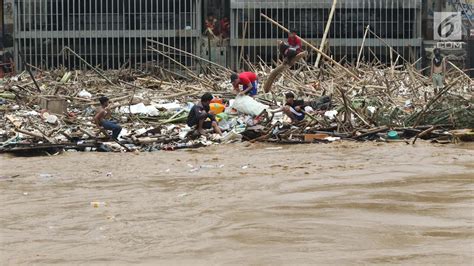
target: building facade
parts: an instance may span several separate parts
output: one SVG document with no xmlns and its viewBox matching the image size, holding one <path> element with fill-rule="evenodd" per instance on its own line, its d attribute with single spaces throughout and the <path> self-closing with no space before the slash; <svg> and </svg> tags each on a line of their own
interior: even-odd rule
<svg viewBox="0 0 474 266">
<path fill-rule="evenodd" d="M 405 58 L 418 58 L 421 54 L 422 39 L 421 34 L 421 0 L 338 0 L 327 39 L 327 53 L 336 59 L 351 63 L 356 60 L 368 25 L 370 30 L 367 35 L 362 55 L 366 61 L 378 60 L 385 63 L 395 60 L 393 53 L 391 60 L 389 45 Z M 276 56 L 275 44 L 277 40 L 286 38 L 287 34 L 281 30 L 275 27 L 260 15 L 262 13 L 274 19 L 287 28 L 297 30 L 299 35 L 319 48 L 329 15 L 334 0 L 273 0 L 263 1 L 241 0 L 232 0 L 231 5 L 231 16 L 233 28 L 231 42 L 231 48 L 235 59 L 240 52 L 239 49 L 244 48 L 244 53 L 252 61 L 258 61 L 258 56 L 267 62 Z M 243 34 L 245 27 L 247 32 Z"/>
<path fill-rule="evenodd" d="M 68 0 L 14 0 L 14 32 L 15 62 L 21 62 L 20 54 L 24 55 L 26 62 L 37 67 L 48 69 L 63 66 L 72 69 L 85 67 L 78 58 L 64 51 L 63 47 L 69 47 L 91 64 L 106 69 L 113 69 L 128 65 L 138 68 L 160 65 L 166 69 L 180 68 L 179 63 L 198 70 L 198 62 L 178 51 L 163 49 L 164 55 L 149 50 L 147 39 L 156 40 L 236 69 L 243 68 L 241 57 L 253 63 L 263 61 L 268 64 L 277 58 L 276 40 L 286 39 L 287 34 L 264 19 L 260 14 L 264 13 L 286 27 L 296 29 L 302 37 L 315 45 L 319 46 L 333 1 L 329 0 L 190 0 L 88 0 L 82 1 Z M 407 60 L 416 61 L 422 54 L 422 0 L 338 0 L 335 12 L 327 38 L 327 53 L 335 59 L 352 64 L 356 59 L 368 25 L 370 30 L 365 41 L 362 57 L 367 61 L 393 62 L 397 59 L 389 45 Z M 225 42 L 209 43 L 203 33 L 205 16 L 210 13 L 230 17 L 231 25 L 230 39 Z M 217 56 L 213 46 L 219 46 Z M 309 61 L 316 60 L 314 52 Z M 23 64 L 17 64 L 21 70 Z"/>
<path fill-rule="evenodd" d="M 128 0 L 86 0 L 82 1 L 70 0 L 14 0 L 15 24 L 15 62 L 21 62 L 20 54 L 24 54 L 24 59 L 30 64 L 45 69 L 63 66 L 71 69 L 84 67 L 80 60 L 71 54 L 64 52 L 63 47 L 69 47 L 89 63 L 107 69 L 115 69 L 129 65 L 142 69 L 149 62 L 160 64 L 171 64 L 172 60 L 164 56 L 152 52 L 147 49 L 147 39 L 156 40 L 190 52 L 195 53 L 198 41 L 201 37 L 201 0 L 150 0 L 146 1 Z M 174 57 L 188 65 L 194 64 L 178 53 L 173 53 Z M 19 64 L 20 70 L 23 64 Z"/>
</svg>

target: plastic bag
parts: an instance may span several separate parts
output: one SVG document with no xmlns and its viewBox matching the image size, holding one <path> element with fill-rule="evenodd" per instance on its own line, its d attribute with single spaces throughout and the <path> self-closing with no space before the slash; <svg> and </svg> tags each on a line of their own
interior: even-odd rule
<svg viewBox="0 0 474 266">
<path fill-rule="evenodd" d="M 242 113 L 254 116 L 258 116 L 259 115 L 268 108 L 268 106 L 258 102 L 251 97 L 249 96 L 242 96 L 238 95 L 235 99 L 232 104 L 232 108 L 233 108 Z"/>
</svg>

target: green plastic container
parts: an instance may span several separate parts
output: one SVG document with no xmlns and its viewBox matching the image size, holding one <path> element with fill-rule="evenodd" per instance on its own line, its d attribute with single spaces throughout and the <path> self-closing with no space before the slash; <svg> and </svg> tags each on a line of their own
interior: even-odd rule
<svg viewBox="0 0 474 266">
<path fill-rule="evenodd" d="M 389 131 L 387 134 L 388 139 L 398 139 L 400 138 L 397 131 Z"/>
</svg>

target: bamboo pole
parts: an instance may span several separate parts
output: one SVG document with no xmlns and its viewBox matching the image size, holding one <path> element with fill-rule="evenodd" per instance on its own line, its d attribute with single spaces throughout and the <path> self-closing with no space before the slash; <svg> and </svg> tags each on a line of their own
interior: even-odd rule
<svg viewBox="0 0 474 266">
<path fill-rule="evenodd" d="M 357 80 L 360 80 L 356 75 L 343 66 L 333 59 L 317 48 L 302 38 L 300 36 L 301 41 L 309 47 L 314 50 L 318 53 L 323 57 L 339 67 L 347 73 Z M 270 22 L 284 31 L 288 33 L 290 32 L 289 30 L 274 20 L 262 13 L 261 12 L 261 16 L 268 20 Z"/>
<path fill-rule="evenodd" d="M 65 50 L 69 51 L 71 53 L 75 56 L 81 61 L 89 67 L 100 76 L 106 80 L 109 84 L 114 85 L 116 85 L 101 72 L 96 68 L 90 64 L 84 59 L 76 53 L 70 48 L 66 46 L 65 46 L 61 52 L 61 53 Z"/>
<path fill-rule="evenodd" d="M 169 59 L 173 62 L 185 69 L 192 77 L 196 78 L 196 76 L 193 71 L 181 63 L 170 56 L 152 47 L 148 47 L 150 50 L 155 52 Z"/>
<path fill-rule="evenodd" d="M 466 78 L 472 82 L 472 79 L 463 71 L 454 64 L 451 62 L 447 60 L 446 59 L 451 66 L 459 72 L 463 74 Z"/>
<path fill-rule="evenodd" d="M 365 47 L 365 43 L 369 28 L 370 28 L 370 25 L 367 25 L 364 35 L 360 50 L 358 56 L 356 66 L 356 68 L 359 68 L 361 56 L 362 56 L 364 45 Z"/>
<path fill-rule="evenodd" d="M 333 0 L 333 2 L 331 10 L 329 16 L 323 36 L 321 42 L 319 50 L 323 51 L 328 33 L 331 26 L 332 20 L 335 12 L 337 1 L 338 0 Z M 314 66 L 317 68 L 318 68 L 321 57 L 321 55 L 322 54 L 318 53 L 316 61 Z"/>
<path fill-rule="evenodd" d="M 205 59 L 188 52 L 174 47 L 157 41 L 149 39 L 146 40 L 149 42 L 154 43 L 162 46 L 168 48 L 175 50 L 187 55 L 205 62 L 220 68 L 233 73 L 231 70 L 226 67 L 220 65 L 211 61 Z"/>
<path fill-rule="evenodd" d="M 248 25 L 248 21 L 246 21 L 244 25 L 242 41 L 241 50 L 239 60 L 239 68 L 242 69 L 244 54 L 244 43 L 246 39 L 246 34 Z"/>
<path fill-rule="evenodd" d="M 392 46 L 388 44 L 385 40 L 380 37 L 374 32 L 372 30 L 368 29 L 370 33 L 374 35 L 374 36 L 388 47 L 394 52 L 396 52 L 394 53 L 400 56 L 400 57 L 405 63 L 410 64 L 411 64 L 411 63 L 407 61 L 404 57 L 395 50 L 394 50 Z"/>
</svg>

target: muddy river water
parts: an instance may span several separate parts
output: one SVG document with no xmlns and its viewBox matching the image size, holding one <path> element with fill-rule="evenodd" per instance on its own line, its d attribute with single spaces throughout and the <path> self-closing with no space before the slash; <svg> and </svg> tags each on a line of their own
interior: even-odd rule
<svg viewBox="0 0 474 266">
<path fill-rule="evenodd" d="M 260 144 L 223 145 L 195 150 L 135 154 L 71 153 L 50 157 L 17 158 L 4 155 L 0 157 L 0 260 L 3 265 L 34 264 L 181 264 L 243 264 L 247 265 L 316 264 L 411 264 L 474 265 L 474 145 L 438 146 L 419 142 L 414 146 L 404 144 L 346 143 L 288 146 L 272 146 Z"/>
</svg>

